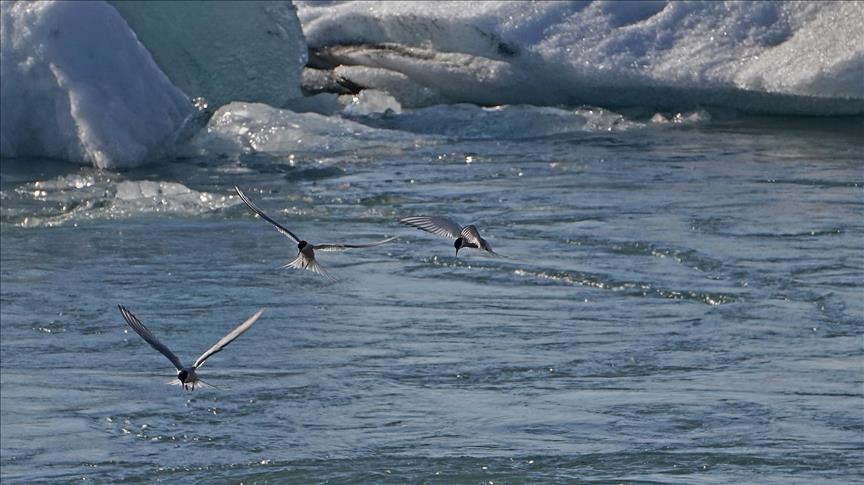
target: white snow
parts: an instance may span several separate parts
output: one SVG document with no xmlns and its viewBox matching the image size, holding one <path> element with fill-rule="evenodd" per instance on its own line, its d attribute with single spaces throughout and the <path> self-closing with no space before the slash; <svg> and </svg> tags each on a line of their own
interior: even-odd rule
<svg viewBox="0 0 864 485">
<path fill-rule="evenodd" d="M 695 2 L 679 1 L 507 2 L 314 2 L 296 2 L 308 45 L 332 63 L 391 71 L 454 102 L 490 104 L 521 103 L 652 107 L 658 109 L 686 109 L 703 105 L 731 107 L 747 111 L 786 114 L 860 114 L 864 110 L 864 2 Z M 369 71 L 343 71 L 343 76 L 367 88 L 386 89 L 381 82 L 369 81 Z M 403 93 L 390 91 L 404 106 Z"/>
<path fill-rule="evenodd" d="M 451 101 L 433 89 L 419 84 L 400 72 L 386 69 L 349 65 L 340 65 L 333 70 L 336 75 L 351 80 L 361 86 L 389 93 L 397 99 L 402 107 L 411 108 L 447 103 Z"/>
</svg>

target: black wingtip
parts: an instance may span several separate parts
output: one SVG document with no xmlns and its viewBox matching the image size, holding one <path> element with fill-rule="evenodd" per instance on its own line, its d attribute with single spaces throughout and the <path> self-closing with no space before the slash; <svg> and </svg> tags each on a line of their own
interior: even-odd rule
<svg viewBox="0 0 864 485">
<path fill-rule="evenodd" d="M 125 306 L 118 304 L 118 308 L 120 312 L 122 317 L 126 320 L 129 321 L 130 318 L 134 318 L 134 316 Z"/>
</svg>

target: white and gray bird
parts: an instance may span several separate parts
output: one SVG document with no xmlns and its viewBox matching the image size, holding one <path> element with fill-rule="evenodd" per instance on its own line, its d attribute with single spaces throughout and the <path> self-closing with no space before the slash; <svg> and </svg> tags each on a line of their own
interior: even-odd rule
<svg viewBox="0 0 864 485">
<path fill-rule="evenodd" d="M 131 328 L 152 347 L 157 350 L 170 360 L 177 370 L 177 379 L 184 389 L 194 389 L 197 383 L 209 385 L 197 376 L 197 369 L 201 367 L 208 358 L 217 353 L 251 327 L 265 310 L 262 308 L 226 335 L 206 351 L 190 366 L 184 366 L 178 357 L 166 346 L 162 343 L 127 309 L 123 305 L 118 305 L 121 314 Z"/>
<path fill-rule="evenodd" d="M 403 218 L 398 222 L 439 236 L 447 238 L 455 239 L 454 244 L 456 251 L 456 257 L 458 257 L 458 253 L 461 248 L 476 248 L 492 254 L 499 257 L 498 253 L 494 252 L 488 242 L 480 236 L 479 232 L 474 225 L 470 225 L 463 227 L 451 219 L 444 217 L 433 217 L 419 216 Z"/>
<path fill-rule="evenodd" d="M 298 253 L 296 257 L 291 262 L 281 267 L 285 268 L 306 269 L 326 277 L 332 280 L 334 279 L 317 263 L 315 256 L 315 251 L 333 252 L 359 248 L 366 248 L 380 245 L 396 239 L 396 237 L 390 237 L 373 243 L 361 244 L 343 244 L 339 243 L 317 244 L 313 244 L 301 239 L 289 230 L 268 216 L 260 209 L 243 193 L 239 187 L 235 185 L 234 188 L 240 198 L 247 206 L 250 209 L 261 218 L 274 226 L 282 234 L 297 243 Z"/>
</svg>

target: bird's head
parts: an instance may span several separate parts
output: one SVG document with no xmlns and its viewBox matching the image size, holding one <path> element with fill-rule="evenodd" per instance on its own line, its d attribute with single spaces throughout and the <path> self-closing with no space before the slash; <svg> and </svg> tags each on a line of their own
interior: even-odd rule
<svg viewBox="0 0 864 485">
<path fill-rule="evenodd" d="M 300 241 L 298 244 L 298 251 L 301 251 L 309 244 L 305 241 Z"/>
<path fill-rule="evenodd" d="M 463 239 L 464 238 L 460 237 L 459 238 L 458 237 L 454 243 L 454 246 L 456 250 L 456 257 L 458 257 L 458 253 L 463 244 Z"/>
<path fill-rule="evenodd" d="M 181 383 L 186 383 L 186 381 L 188 377 L 188 371 L 184 370 L 179 370 L 177 376 Z"/>
</svg>

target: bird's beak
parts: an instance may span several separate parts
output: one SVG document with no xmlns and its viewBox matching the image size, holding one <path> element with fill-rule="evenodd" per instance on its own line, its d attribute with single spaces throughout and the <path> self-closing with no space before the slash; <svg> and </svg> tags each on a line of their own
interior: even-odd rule
<svg viewBox="0 0 864 485">
<path fill-rule="evenodd" d="M 459 248 L 456 248 L 456 249 L 455 257 L 459 258 L 458 257 Z"/>
</svg>

